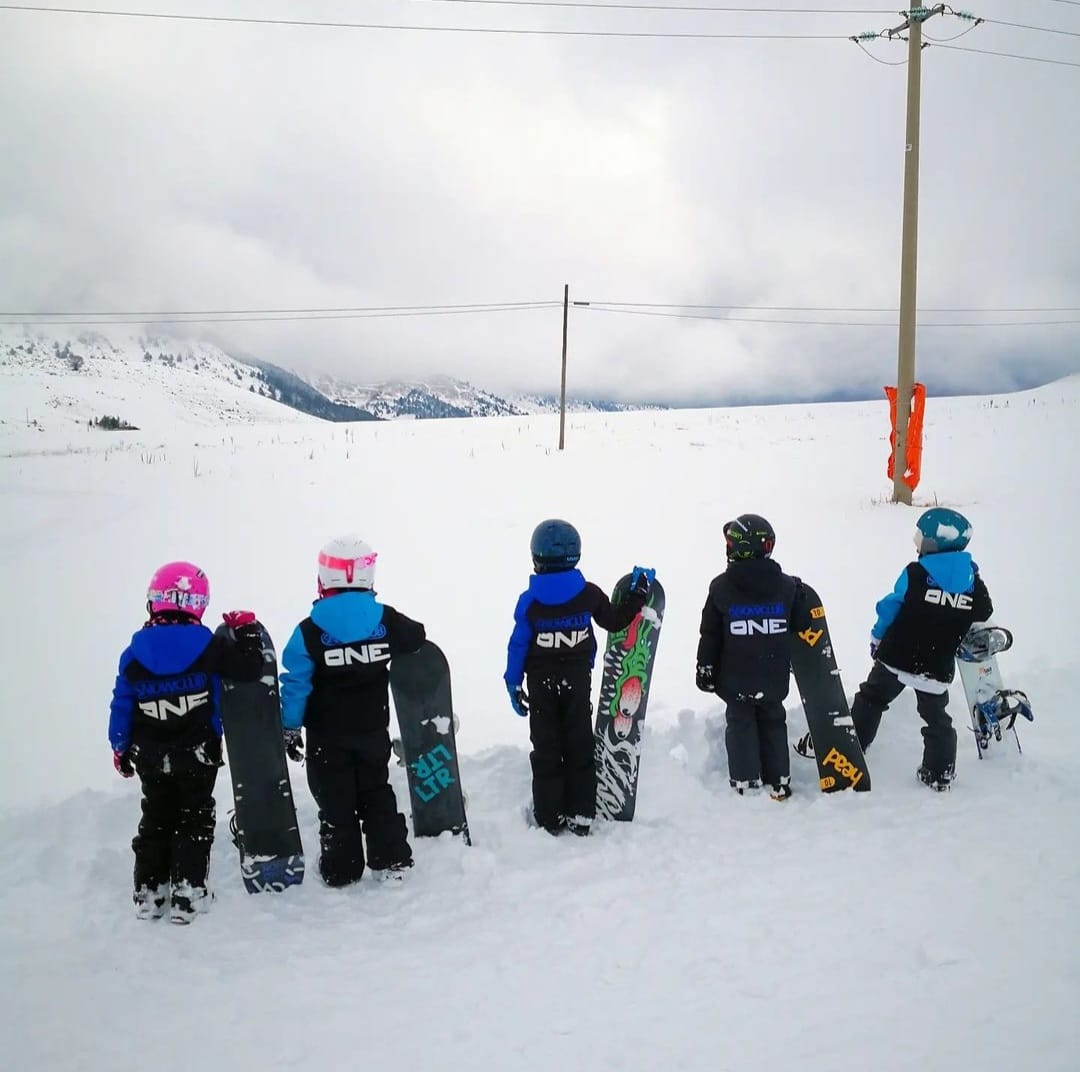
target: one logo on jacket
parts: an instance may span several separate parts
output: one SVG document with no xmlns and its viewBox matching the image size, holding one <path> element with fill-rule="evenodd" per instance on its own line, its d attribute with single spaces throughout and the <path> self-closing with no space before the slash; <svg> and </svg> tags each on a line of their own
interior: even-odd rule
<svg viewBox="0 0 1080 1072">
<path fill-rule="evenodd" d="M 964 593 L 954 593 L 935 588 L 927 588 L 925 593 L 924 600 L 931 604 L 952 607 L 962 610 L 971 610 L 973 606 L 973 601 L 971 596 Z"/>
<path fill-rule="evenodd" d="M 365 643 L 356 645 L 345 645 L 326 649 L 323 653 L 324 662 L 327 667 L 341 667 L 355 665 L 366 665 L 390 661 L 390 643 Z"/>
<path fill-rule="evenodd" d="M 164 697 L 155 700 L 139 701 L 138 706 L 140 711 L 145 715 L 151 718 L 162 721 L 175 717 L 182 717 L 199 708 L 209 704 L 209 691 L 205 690 L 197 693 L 182 694 L 168 698 Z"/>
<path fill-rule="evenodd" d="M 733 636 L 768 635 L 785 633 L 788 628 L 784 605 L 780 603 L 751 605 L 734 605 L 728 610 L 729 624 L 729 631 Z"/>
<path fill-rule="evenodd" d="M 536 632 L 535 641 L 537 646 L 544 649 L 555 650 L 567 648 L 572 649 L 591 640 L 591 619 L 588 612 L 559 618 L 539 620 L 535 623 Z"/>
<path fill-rule="evenodd" d="M 182 717 L 209 703 L 210 696 L 206 674 L 198 672 L 171 679 L 144 680 L 132 682 L 132 687 L 136 695 L 139 710 L 145 716 L 161 721 L 176 717 Z"/>
</svg>

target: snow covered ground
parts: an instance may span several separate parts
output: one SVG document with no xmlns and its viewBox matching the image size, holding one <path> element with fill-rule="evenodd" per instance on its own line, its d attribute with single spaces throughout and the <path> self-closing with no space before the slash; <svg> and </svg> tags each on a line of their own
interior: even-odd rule
<svg viewBox="0 0 1080 1072">
<path fill-rule="evenodd" d="M 333 426 L 265 406 L 288 421 L 239 426 L 175 415 L 152 383 L 129 384 L 124 401 L 155 414 L 153 429 L 113 434 L 47 418 L 42 383 L 11 375 L 2 390 L 0 582 L 10 613 L 1 621 L 0 948 L 6 983 L 0 1018 L 9 1067 L 58 1070 L 430 1068 L 548 1071 L 797 1069 L 1076 1069 L 1080 983 L 1077 659 L 1074 648 L 1080 379 L 1010 396 L 929 401 L 921 503 L 956 505 L 975 521 L 973 551 L 1016 646 L 1000 660 L 1008 681 L 1029 691 L 1037 722 L 1022 725 L 1023 756 L 1007 743 L 981 764 L 964 731 L 954 792 L 935 795 L 914 781 L 921 743 L 910 693 L 895 703 L 870 754 L 874 792 L 822 797 L 811 765 L 792 757 L 795 795 L 787 804 L 731 796 L 714 736 L 721 711 L 692 682 L 698 618 L 709 580 L 723 565 L 722 521 L 740 511 L 763 512 L 778 529 L 777 559 L 822 593 L 849 695 L 866 673 L 873 606 L 909 559 L 915 511 L 887 503 L 887 405 L 880 403 L 573 416 L 561 455 L 553 416 Z M 184 556 L 202 564 L 212 580 L 211 621 L 232 607 L 252 607 L 281 642 L 313 599 L 316 551 L 325 538 L 354 530 L 377 547 L 379 597 L 422 621 L 451 659 L 474 846 L 421 841 L 407 886 L 326 890 L 315 877 L 283 896 L 247 896 L 224 825 L 232 794 L 221 772 L 214 910 L 188 929 L 135 921 L 128 897 L 139 788 L 114 776 L 104 731 L 116 657 L 142 618 L 145 584 L 157 563 Z M 500 678 L 514 602 L 529 573 L 528 534 L 544 516 L 569 517 L 583 533 L 585 574 L 607 588 L 634 563 L 656 566 L 669 600 L 649 710 L 637 821 L 558 841 L 525 827 L 520 811 L 530 792 L 526 725 L 511 713 Z M 314 804 L 298 770 L 294 783 L 309 858 L 316 852 Z M 791 739 L 804 728 L 795 695 L 789 699 Z M 951 706 L 963 724 L 959 685 Z"/>
</svg>

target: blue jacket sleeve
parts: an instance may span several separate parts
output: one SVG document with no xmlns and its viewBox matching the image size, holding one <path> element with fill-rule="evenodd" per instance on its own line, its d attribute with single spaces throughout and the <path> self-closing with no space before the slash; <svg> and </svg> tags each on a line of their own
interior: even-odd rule
<svg viewBox="0 0 1080 1072">
<path fill-rule="evenodd" d="M 532 628 L 525 613 L 532 601 L 530 594 L 525 592 L 519 599 L 514 612 L 515 623 L 508 646 L 507 664 L 504 679 L 509 687 L 515 688 L 521 685 L 524 675 L 525 660 L 533 637 Z"/>
<path fill-rule="evenodd" d="M 126 677 L 125 670 L 131 659 L 130 649 L 126 649 L 121 657 L 112 695 L 108 733 L 110 745 L 115 752 L 124 752 L 129 748 L 133 716 L 136 700 L 134 690 Z"/>
<path fill-rule="evenodd" d="M 908 589 L 907 569 L 898 578 L 893 590 L 876 604 L 877 619 L 871 631 L 873 636 L 879 640 L 883 638 L 890 625 L 895 621 Z"/>
<path fill-rule="evenodd" d="M 312 680 L 314 665 L 305 645 L 302 632 L 298 626 L 293 632 L 282 654 L 281 695 L 283 727 L 289 729 L 299 729 L 303 723 L 307 700 L 312 690 Z"/>
</svg>

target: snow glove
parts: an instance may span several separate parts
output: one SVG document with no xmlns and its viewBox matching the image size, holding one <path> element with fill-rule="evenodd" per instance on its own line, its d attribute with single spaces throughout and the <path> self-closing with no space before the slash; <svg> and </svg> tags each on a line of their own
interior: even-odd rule
<svg viewBox="0 0 1080 1072">
<path fill-rule="evenodd" d="M 647 601 L 652 583 L 655 577 L 655 569 L 634 566 L 631 575 L 630 590 L 632 594 L 640 595 Z"/>
<path fill-rule="evenodd" d="M 872 660 L 876 660 L 876 653 L 881 643 L 881 639 L 876 637 L 872 634 L 871 635 L 869 645 L 870 656 Z"/>
<path fill-rule="evenodd" d="M 696 668 L 696 686 L 698 690 L 707 693 L 713 693 L 715 690 L 714 673 L 714 667 L 710 665 L 702 665 L 698 664 Z"/>
<path fill-rule="evenodd" d="M 254 613 L 246 610 L 235 610 L 223 614 L 223 621 L 232 630 L 239 649 L 246 651 L 261 650 L 261 629 Z"/>
<path fill-rule="evenodd" d="M 305 757 L 303 739 L 300 729 L 286 729 L 283 731 L 287 757 L 294 762 L 303 764 Z"/>
<path fill-rule="evenodd" d="M 124 778 L 131 778 L 136 774 L 129 751 L 119 751 L 113 750 L 113 761 L 115 770 Z"/>
<path fill-rule="evenodd" d="M 507 682 L 507 687 L 513 709 L 519 717 L 528 717 L 529 713 L 529 703 L 528 698 L 524 690 L 520 685 L 515 686 Z"/>
</svg>

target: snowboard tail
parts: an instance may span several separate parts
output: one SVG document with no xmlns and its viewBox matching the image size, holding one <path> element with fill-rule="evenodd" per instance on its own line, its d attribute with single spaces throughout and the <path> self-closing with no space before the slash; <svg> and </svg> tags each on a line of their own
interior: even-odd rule
<svg viewBox="0 0 1080 1072">
<path fill-rule="evenodd" d="M 393 657 L 390 668 L 390 683 L 401 738 L 394 745 L 405 765 L 409 788 L 413 829 L 415 837 L 436 837 L 447 831 L 461 836 L 466 844 L 471 843 L 460 776 L 455 734 L 456 720 L 453 711 L 449 665 L 442 651 L 430 641 L 426 641 L 416 652 Z"/>
<path fill-rule="evenodd" d="M 242 879 L 249 893 L 279 892 L 304 880 L 304 856 L 293 799 L 281 723 L 276 654 L 268 632 L 260 625 L 264 666 L 263 676 L 255 682 L 237 682 L 222 678 L 221 714 L 234 797 L 234 812 L 229 826 L 240 855 Z M 217 630 L 232 639 L 232 634 L 224 624 Z"/>
<path fill-rule="evenodd" d="M 635 813 L 640 759 L 641 740 L 657 648 L 665 607 L 665 592 L 660 582 L 654 579 L 646 605 L 626 629 L 608 635 L 604 656 L 595 732 L 595 757 L 597 780 L 597 817 L 619 821 L 632 821 Z M 612 593 L 612 604 L 618 604 L 629 594 L 631 575 L 627 574 L 618 581 Z"/>
<path fill-rule="evenodd" d="M 821 790 L 826 793 L 844 790 L 869 791 L 871 787 L 870 775 L 863 750 L 858 740 L 836 662 L 824 608 L 819 596 L 811 586 L 802 581 L 792 609 L 791 630 L 791 664 L 813 743 Z"/>
</svg>

